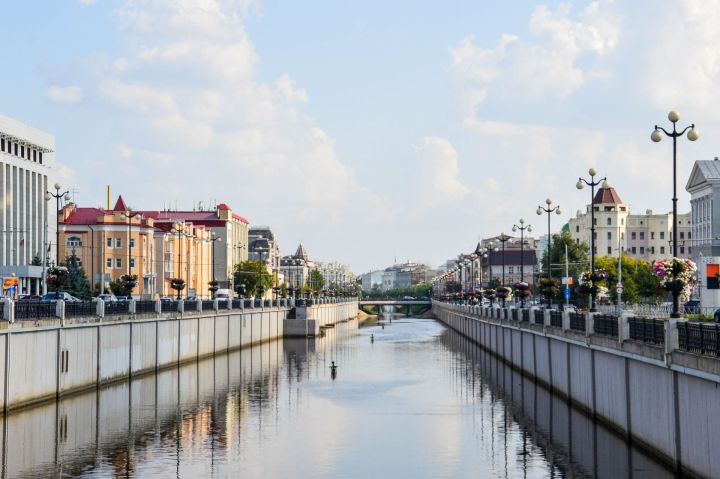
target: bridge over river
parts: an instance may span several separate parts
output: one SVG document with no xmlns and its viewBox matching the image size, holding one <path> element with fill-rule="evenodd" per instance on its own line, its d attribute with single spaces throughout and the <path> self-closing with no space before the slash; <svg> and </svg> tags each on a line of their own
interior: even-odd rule
<svg viewBox="0 0 720 479">
<path fill-rule="evenodd" d="M 369 314 L 378 314 L 389 311 L 402 313 L 408 316 L 415 315 L 419 315 L 431 309 L 433 303 L 428 299 L 361 299 L 358 303 L 359 310 Z"/>
</svg>

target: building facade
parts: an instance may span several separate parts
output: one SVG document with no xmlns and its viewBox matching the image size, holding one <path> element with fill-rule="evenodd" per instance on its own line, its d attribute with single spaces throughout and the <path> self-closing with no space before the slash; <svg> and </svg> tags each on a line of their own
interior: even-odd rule
<svg viewBox="0 0 720 479">
<path fill-rule="evenodd" d="M 319 262 L 315 265 L 323 277 L 324 289 L 343 289 L 355 282 L 355 276 L 348 265 L 337 262 Z"/>
<path fill-rule="evenodd" d="M 362 289 L 365 291 L 370 291 L 373 289 L 381 289 L 383 281 L 383 270 L 375 270 L 362 274 L 360 278 L 361 280 Z"/>
<path fill-rule="evenodd" d="M 269 226 L 254 226 L 249 228 L 248 239 L 248 259 L 262 262 L 266 264 L 274 280 L 272 284 L 281 284 L 285 281 L 280 271 L 280 262 L 281 256 L 279 246 L 275 234 Z"/>
<path fill-rule="evenodd" d="M 214 263 L 215 277 L 218 282 L 218 287 L 222 289 L 233 289 L 233 273 L 236 265 L 248 259 L 248 243 L 249 221 L 235 212 L 226 203 L 221 203 L 213 209 L 202 209 L 200 204 L 196 210 L 190 211 L 143 211 L 143 214 L 154 219 L 159 223 L 168 223 L 181 222 L 192 224 L 194 228 L 205 227 L 219 239 L 214 244 Z"/>
<path fill-rule="evenodd" d="M 310 286 L 309 281 L 310 270 L 315 267 L 315 263 L 310 259 L 308 254 L 301 242 L 294 255 L 284 256 L 280 259 L 280 271 L 285 281 L 286 286 L 293 288 L 301 288 L 305 286 Z"/>
<path fill-rule="evenodd" d="M 154 220 L 129 210 L 120 196 L 112 210 L 78 207 L 74 202 L 64 206 L 59 213 L 60 233 L 60 257 L 62 262 L 72 254 L 76 255 L 86 272 L 91 286 L 101 291 L 107 290 L 110 282 L 128 274 L 138 275 L 138 284 L 133 293 L 134 297 L 153 298 L 157 291 L 156 265 L 154 253 Z"/>
<path fill-rule="evenodd" d="M 629 205 L 622 202 L 614 188 L 606 184 L 597 191 L 594 199 L 595 239 L 595 254 L 599 256 L 617 256 L 622 248 L 629 256 L 651 262 L 672 256 L 672 233 L 673 217 L 672 213 L 655 214 L 650 210 L 646 210 L 645 214 L 631 214 Z M 578 211 L 575 217 L 570 219 L 569 224 L 570 234 L 576 242 L 590 245 L 591 227 L 591 206 L 587 204 L 585 213 Z M 678 214 L 678 256 L 688 258 L 692 253 L 692 227 L 691 214 Z"/>
<path fill-rule="evenodd" d="M 57 253 L 55 215 L 47 213 L 55 209 L 55 199 L 51 202 L 45 201 L 45 194 L 53 185 L 52 173 L 55 162 L 55 141 L 52 135 L 0 114 L 0 194 L 3 199 L 0 209 L 0 276 L 18 276 L 21 292 L 39 294 L 43 292 L 43 266 L 31 265 L 33 258 L 39 258 L 41 262 L 50 258 L 54 259 Z"/>
</svg>

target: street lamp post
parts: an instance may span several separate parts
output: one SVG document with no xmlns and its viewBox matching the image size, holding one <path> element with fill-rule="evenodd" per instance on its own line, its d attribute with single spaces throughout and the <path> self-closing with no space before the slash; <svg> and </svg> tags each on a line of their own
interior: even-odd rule
<svg viewBox="0 0 720 479">
<path fill-rule="evenodd" d="M 178 258 L 178 270 L 177 268 L 178 276 L 176 279 L 182 279 L 181 274 L 181 253 L 182 251 L 180 241 L 181 236 L 184 230 L 185 226 L 182 222 L 175 222 L 173 228 L 177 234 Z M 179 301 L 181 298 L 181 290 L 179 287 L 177 290 L 177 300 Z"/>
<path fill-rule="evenodd" d="M 595 220 L 594 213 L 595 187 L 603 183 L 603 187 L 607 187 L 607 178 L 605 177 L 596 181 L 595 178 L 598 172 L 594 168 L 590 168 L 588 172 L 590 176 L 590 181 L 580 177 L 579 180 L 576 184 L 576 188 L 580 190 L 584 188 L 584 184 L 591 187 L 591 266 L 590 277 L 593 287 L 590 294 L 590 312 L 596 312 L 596 299 L 594 289 L 596 280 L 595 275 Z"/>
<path fill-rule="evenodd" d="M 217 283 L 215 275 L 215 259 L 214 254 L 215 246 L 215 242 L 221 241 L 221 237 L 216 235 L 214 231 L 211 234 L 210 242 L 212 242 L 211 247 L 211 270 L 212 278 L 210 292 L 211 290 L 211 298 L 215 300 L 215 296 L 217 289 Z"/>
<path fill-rule="evenodd" d="M 687 131 L 687 138 L 691 141 L 695 141 L 700 137 L 693 123 L 681 131 L 677 131 L 677 123 L 680 118 L 680 114 L 674 110 L 669 112 L 668 116 L 668 120 L 672 122 L 673 128 L 671 133 L 663 128 L 656 125 L 654 130 L 651 135 L 652 142 L 659 142 L 662 138 L 661 131 L 667 136 L 672 138 L 673 142 L 673 225 L 672 235 L 673 247 L 673 257 L 677 259 L 678 255 L 677 227 L 678 223 L 677 216 L 677 151 L 677 138 L 683 136 Z M 679 308 L 679 304 L 680 290 L 673 290 L 673 310 L 671 317 L 677 318 L 681 316 Z"/>
<path fill-rule="evenodd" d="M 554 211 L 558 215 L 562 215 L 562 212 L 559 205 L 552 207 L 552 200 L 548 197 L 545 201 L 547 207 L 538 206 L 537 215 L 542 215 L 544 211 L 547 215 L 548 234 L 547 251 L 547 267 L 546 272 L 548 279 L 552 278 L 551 271 L 551 247 L 552 243 L 551 228 L 551 215 Z M 548 308 L 550 308 L 552 299 L 550 295 L 548 295 Z"/>
<path fill-rule="evenodd" d="M 505 246 L 507 242 L 512 238 L 502 233 L 497 239 L 501 242 L 502 246 L 502 252 L 501 256 L 502 264 L 502 279 L 501 284 L 504 289 L 505 287 Z M 502 299 L 502 306 L 505 307 L 506 298 L 504 297 L 500 299 Z"/>
<path fill-rule="evenodd" d="M 513 225 L 512 232 L 520 231 L 520 282 L 524 283 L 524 233 L 527 229 L 528 234 L 533 231 L 531 225 L 525 225 L 524 219 L 521 218 L 519 221 L 520 225 Z M 521 308 L 524 308 L 525 302 L 524 291 L 521 300 Z"/>
<path fill-rule="evenodd" d="M 62 197 L 65 201 L 69 201 L 71 198 L 68 190 L 60 194 L 62 187 L 60 183 L 54 183 L 55 194 L 47 190 L 44 196 L 45 200 L 48 201 L 52 198 L 56 198 L 56 215 L 55 213 L 56 221 L 56 253 L 55 264 L 58 265 L 59 263 L 59 236 L 60 232 L 59 227 L 59 222 L 60 200 Z"/>
<path fill-rule="evenodd" d="M 131 266 L 132 256 L 132 237 L 131 226 L 133 220 L 140 221 L 142 217 L 139 213 L 133 215 L 129 210 L 127 213 L 123 212 L 120 215 L 120 219 L 124 221 L 127 220 L 128 224 L 128 268 L 127 266 L 128 274 L 128 281 L 130 281 L 132 272 Z M 132 297 L 132 288 L 129 292 L 129 296 Z"/>
</svg>

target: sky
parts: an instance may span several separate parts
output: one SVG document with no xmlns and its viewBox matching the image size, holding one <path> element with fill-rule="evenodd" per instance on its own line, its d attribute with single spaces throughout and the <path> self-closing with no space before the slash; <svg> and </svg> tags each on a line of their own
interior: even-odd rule
<svg viewBox="0 0 720 479">
<path fill-rule="evenodd" d="M 522 217 L 543 235 L 546 221 L 534 212 L 549 196 L 564 212 L 553 219 L 556 230 L 589 201 L 589 190 L 577 191 L 574 183 L 593 166 L 606 178 L 633 212 L 664 212 L 672 209 L 672 143 L 649 141 L 655 124 L 668 127 L 667 111 L 680 111 L 680 126 L 696 123 L 700 141 L 678 140 L 678 175 L 680 211 L 689 211 L 689 195 L 683 190 L 694 161 L 718 156 L 720 112 L 720 1 L 692 0 L 645 2 L 580 1 L 570 2 L 427 0 L 365 1 L 191 0 L 29 0 L 3 4 L 2 63 L 0 112 L 55 135 L 59 178 L 82 207 L 104 205 L 106 184 L 136 209 L 190 208 L 198 204 L 226 203 L 254 224 L 272 226 L 284 253 L 293 253 L 301 240 L 314 260 L 348 262 L 357 274 L 409 259 L 438 265 L 462 252 L 472 252 L 479 238 L 509 231 Z"/>
</svg>

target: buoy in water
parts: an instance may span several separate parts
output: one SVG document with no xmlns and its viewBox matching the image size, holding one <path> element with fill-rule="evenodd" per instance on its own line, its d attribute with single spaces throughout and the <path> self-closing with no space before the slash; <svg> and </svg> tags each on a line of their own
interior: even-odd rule
<svg viewBox="0 0 720 479">
<path fill-rule="evenodd" d="M 371 334 L 371 343 L 374 343 L 374 336 L 375 335 Z"/>
<path fill-rule="evenodd" d="M 335 379 L 337 374 L 337 370 L 338 366 L 336 365 L 334 361 L 331 361 L 331 367 L 330 365 L 331 373 L 331 377 L 333 380 Z"/>
</svg>

